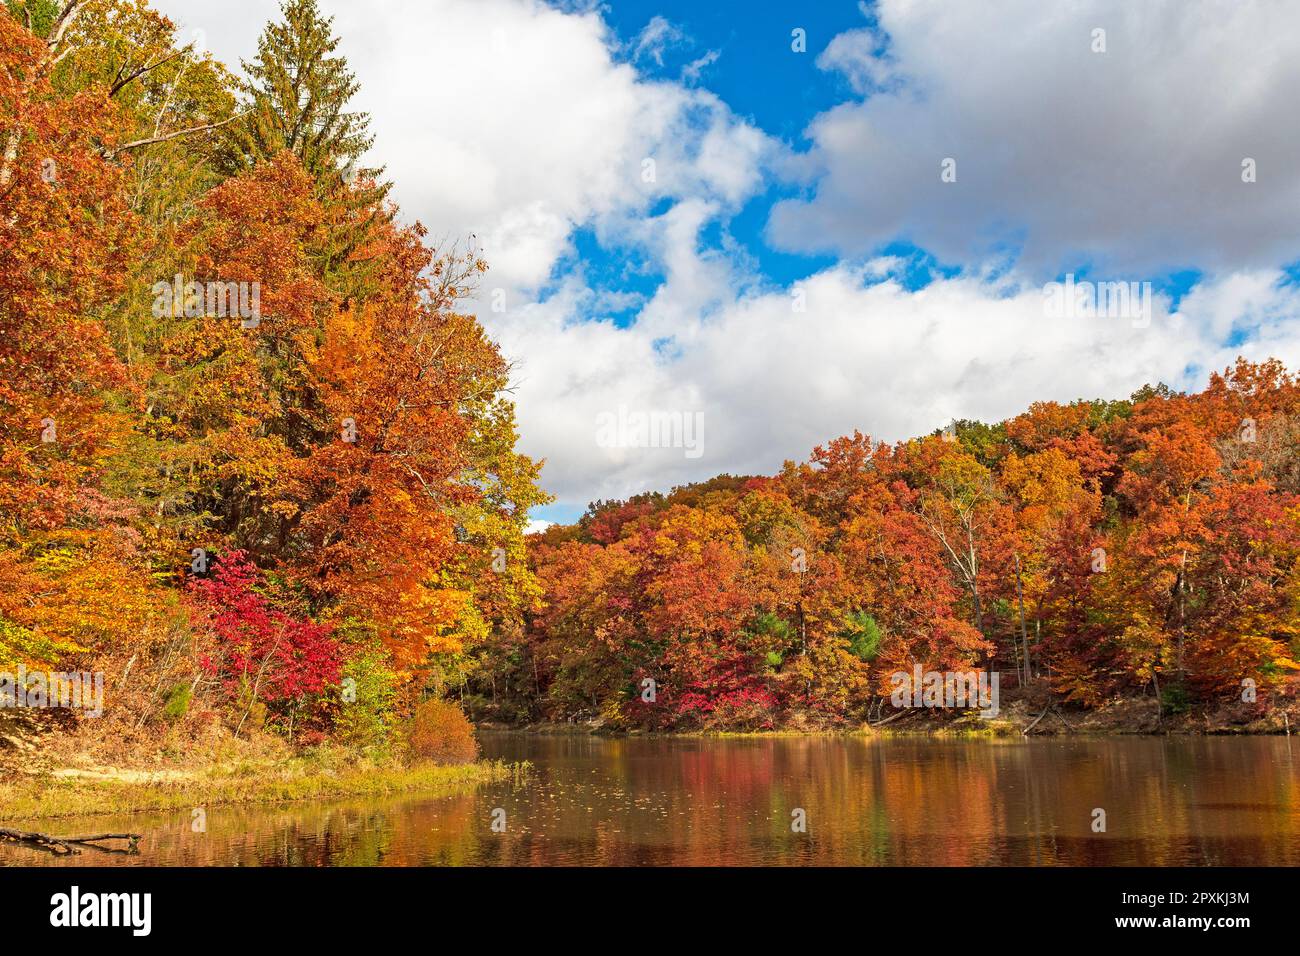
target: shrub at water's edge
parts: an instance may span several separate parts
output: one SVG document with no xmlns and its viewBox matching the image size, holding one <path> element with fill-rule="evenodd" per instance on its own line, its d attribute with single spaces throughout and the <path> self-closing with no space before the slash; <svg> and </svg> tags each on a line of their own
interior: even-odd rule
<svg viewBox="0 0 1300 956">
<path fill-rule="evenodd" d="M 412 717 L 404 724 L 403 729 L 408 758 L 412 760 L 455 765 L 470 763 L 477 758 L 479 751 L 474 729 L 462 710 L 453 702 L 431 698 L 416 705 Z"/>
</svg>

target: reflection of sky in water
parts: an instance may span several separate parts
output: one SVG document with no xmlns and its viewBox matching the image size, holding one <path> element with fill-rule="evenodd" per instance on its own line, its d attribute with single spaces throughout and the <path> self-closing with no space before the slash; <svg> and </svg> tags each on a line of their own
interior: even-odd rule
<svg viewBox="0 0 1300 956">
<path fill-rule="evenodd" d="M 1300 865 L 1300 803 L 1294 746 L 1288 738 L 1171 738 L 950 741 L 910 738 L 626 739 L 484 735 L 485 755 L 534 763 L 528 783 L 495 785 L 453 798 L 207 808 L 208 833 L 191 833 L 189 812 L 33 823 L 48 832 L 131 829 L 146 833 L 140 857 L 88 852 L 67 861 L 75 865 L 161 864 L 276 865 L 671 865 L 915 865 L 1062 864 L 1085 865 Z M 0 845 L 0 864 L 60 863 L 38 851 Z M 791 833 L 791 813 L 806 810 L 807 833 Z M 1107 833 L 1091 832 L 1094 808 L 1106 810 Z M 490 829 L 495 808 L 506 811 L 506 832 Z"/>
</svg>

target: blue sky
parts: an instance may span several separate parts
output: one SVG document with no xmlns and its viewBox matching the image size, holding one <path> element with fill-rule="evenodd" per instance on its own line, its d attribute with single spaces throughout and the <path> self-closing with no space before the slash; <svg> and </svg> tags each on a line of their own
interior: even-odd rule
<svg viewBox="0 0 1300 956">
<path fill-rule="evenodd" d="M 853 96 L 849 83 L 838 75 L 817 68 L 816 59 L 833 37 L 872 22 L 857 2 L 807 4 L 792 17 L 792 4 L 767 0 L 743 5 L 743 16 L 735 4 L 704 4 L 682 0 L 664 3 L 635 1 L 604 4 L 604 18 L 619 39 L 618 54 L 646 77 L 669 82 L 682 81 L 683 71 L 698 63 L 698 73 L 685 81 L 716 93 L 736 113 L 771 135 L 794 145 L 807 147 L 804 129 L 814 117 Z M 704 241 L 719 248 L 722 229 L 752 257 L 762 277 L 784 287 L 835 263 L 833 255 L 790 253 L 772 246 L 763 237 L 773 202 L 805 192 L 799 184 L 771 182 L 724 223 L 718 223 Z M 607 250 L 583 242 L 579 252 L 592 274 L 617 274 L 623 263 L 620 249 Z M 640 48 L 640 41 L 652 39 L 656 22 L 663 22 L 669 32 L 660 43 Z M 654 279 L 643 275 L 625 286 L 644 295 Z M 795 29 L 804 30 L 805 55 L 793 55 Z M 909 246 L 906 252 L 924 255 Z"/>
<path fill-rule="evenodd" d="M 716 53 L 716 59 L 701 69 L 698 82 L 726 101 L 737 114 L 746 117 L 771 134 L 797 144 L 803 141 L 804 128 L 815 116 L 852 96 L 848 81 L 817 68 L 816 59 L 835 36 L 874 22 L 854 1 L 795 4 L 761 0 L 743 4 L 702 4 L 685 0 L 662 2 L 636 0 L 606 5 L 606 20 L 632 52 L 634 60 L 646 75 L 670 81 L 679 79 L 683 68 L 705 56 Z M 681 35 L 662 45 L 662 60 L 648 53 L 635 57 L 637 40 L 656 18 L 669 22 Z M 807 54 L 791 56 L 792 32 L 798 27 L 805 31 Z"/>
<path fill-rule="evenodd" d="M 854 428 L 890 442 L 941 427 L 952 418 L 1003 419 L 1037 400 L 1123 397 L 1149 381 L 1194 389 L 1240 354 L 1300 363 L 1296 221 L 1300 220 L 1300 140 L 1291 129 L 1300 83 L 1300 9 L 1254 0 L 1227 6 L 1205 0 L 953 3 L 942 0 L 692 3 L 681 0 L 382 0 L 371 7 L 324 0 L 361 87 L 356 104 L 371 114 L 375 161 L 385 165 L 404 215 L 453 242 L 474 233 L 491 267 L 471 308 L 512 361 L 523 450 L 546 461 L 542 481 L 559 499 L 537 517 L 570 521 L 594 498 L 619 497 L 725 473 L 767 473 Z M 274 0 L 158 0 L 158 5 L 229 65 L 252 53 L 260 24 L 276 13 Z M 700 452 L 600 441 L 596 423 L 620 409 L 691 417 L 702 424 Z M 1151 290 L 1139 315 L 1051 314 L 1043 286 L 1066 278 Z M 805 33 L 806 53 L 791 50 L 794 29 Z"/>
</svg>

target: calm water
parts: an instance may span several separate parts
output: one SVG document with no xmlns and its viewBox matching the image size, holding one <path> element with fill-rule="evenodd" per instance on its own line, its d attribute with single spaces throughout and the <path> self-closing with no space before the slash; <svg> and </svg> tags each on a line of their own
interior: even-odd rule
<svg viewBox="0 0 1300 956">
<path fill-rule="evenodd" d="M 641 865 L 792 864 L 796 865 L 1177 864 L 1300 865 L 1300 741 L 1278 738 L 1045 739 L 1007 742 L 836 738 L 745 739 L 614 739 L 493 734 L 483 736 L 485 755 L 533 762 L 535 769 L 528 783 L 495 785 L 461 797 L 260 807 L 208 808 L 208 833 L 192 834 L 188 812 L 43 823 L 50 832 L 131 829 L 146 833 L 139 857 L 84 853 L 75 864 L 362 865 Z M 0 844 L 0 864 L 62 863 L 36 851 Z M 1092 833 L 1093 808 L 1106 810 L 1107 833 Z M 494 808 L 505 809 L 506 832 L 494 833 L 490 827 Z M 792 811 L 806 812 L 807 833 L 791 832 Z"/>
</svg>

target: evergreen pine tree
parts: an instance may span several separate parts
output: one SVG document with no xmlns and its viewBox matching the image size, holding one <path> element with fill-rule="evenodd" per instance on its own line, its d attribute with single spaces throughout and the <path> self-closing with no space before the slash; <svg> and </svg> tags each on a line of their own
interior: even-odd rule
<svg viewBox="0 0 1300 956">
<path fill-rule="evenodd" d="M 359 278 L 346 264 L 350 255 L 363 241 L 375 217 L 387 214 L 382 205 L 391 185 L 378 181 L 383 169 L 361 167 L 361 159 L 372 143 L 368 114 L 348 111 L 345 106 L 360 87 L 343 56 L 334 55 L 339 41 L 332 31 L 333 19 L 322 15 L 315 0 L 282 0 L 281 21 L 268 24 L 260 36 L 255 60 L 242 62 L 246 78 L 240 86 L 250 114 L 230 131 L 229 172 L 233 173 L 288 150 L 294 153 L 318 184 L 318 194 L 327 207 L 339 214 L 326 248 L 321 251 L 326 279 L 334 286 L 339 270 Z M 355 291 L 353 281 L 340 283 L 349 292 Z"/>
</svg>

